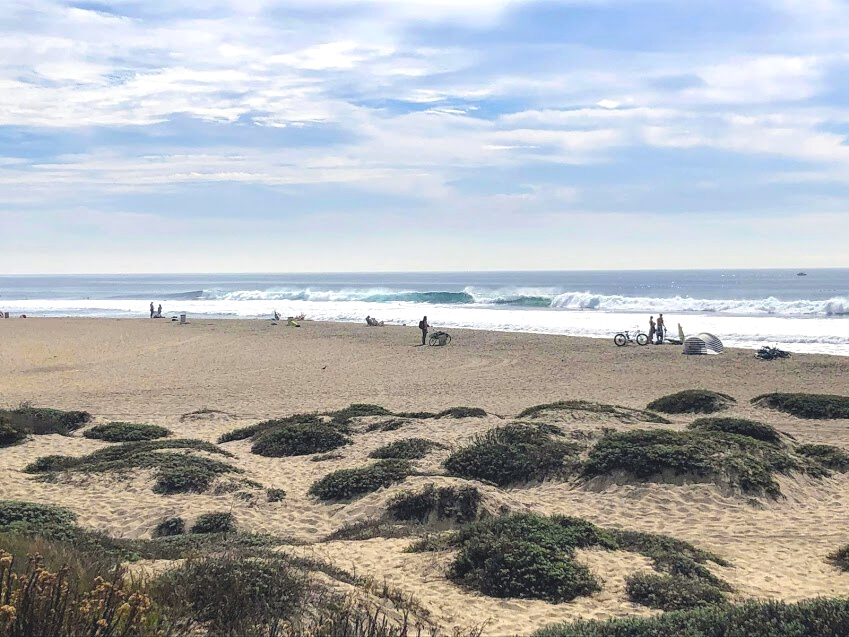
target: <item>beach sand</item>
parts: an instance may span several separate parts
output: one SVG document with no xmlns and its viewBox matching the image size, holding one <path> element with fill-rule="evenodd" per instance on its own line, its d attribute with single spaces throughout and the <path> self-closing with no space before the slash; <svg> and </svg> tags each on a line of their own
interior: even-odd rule
<svg viewBox="0 0 849 637">
<path fill-rule="evenodd" d="M 451 477 L 417 477 L 346 504 L 322 504 L 306 495 L 311 483 L 334 469 L 365 465 L 369 452 L 389 441 L 416 436 L 455 446 L 539 403 L 579 398 L 643 409 L 652 399 L 683 389 L 702 388 L 729 393 L 739 402 L 726 413 L 765 421 L 803 441 L 849 447 L 849 421 L 804 421 L 748 404 L 751 397 L 770 391 L 849 394 L 849 358 L 797 354 L 787 361 L 761 362 L 750 351 L 729 350 L 721 356 L 684 357 L 676 346 L 615 347 L 611 341 L 540 335 L 452 330 L 453 344 L 443 348 L 415 347 L 421 338 L 413 320 L 409 327 L 368 328 L 364 325 L 306 322 L 298 329 L 261 321 L 193 321 L 185 326 L 163 320 L 50 319 L 0 320 L 0 402 L 10 407 L 27 400 L 35 405 L 91 411 L 97 423 L 121 420 L 162 424 L 181 436 L 214 441 L 221 433 L 268 418 L 340 408 L 352 403 L 375 403 L 393 410 L 437 410 L 460 405 L 486 408 L 488 418 L 421 420 L 392 432 L 359 433 L 340 459 L 314 463 L 307 458 L 270 459 L 250 454 L 247 440 L 225 444 L 249 479 L 288 491 L 283 502 L 245 501 L 231 494 L 155 495 L 149 475 L 138 474 L 128 480 L 100 476 L 68 482 L 40 483 L 20 471 L 29 462 L 45 454 L 84 454 L 107 444 L 81 437 L 39 436 L 19 446 L 0 450 L 0 499 L 19 499 L 64 505 L 77 513 L 81 524 L 126 537 L 146 537 L 161 518 L 179 514 L 190 520 L 204 512 L 231 508 L 243 530 L 272 533 L 309 545 L 289 549 L 326 557 L 341 567 L 388 582 L 416 599 L 446 628 L 486 623 L 485 635 L 526 634 L 549 623 L 579 618 L 604 618 L 652 612 L 625 599 L 624 576 L 649 567 L 645 557 L 623 552 L 581 551 L 578 557 L 605 581 L 603 592 L 565 604 L 488 598 L 462 589 L 445 578 L 444 556 L 403 553 L 410 539 L 379 539 L 357 542 L 317 542 L 341 525 L 381 514 L 392 493 L 422 485 L 462 482 Z M 710 567 L 735 587 L 734 599 L 753 597 L 797 600 L 820 595 L 846 594 L 849 578 L 823 560 L 828 553 L 849 541 L 849 474 L 820 480 L 800 476 L 779 478 L 786 499 L 753 499 L 727 494 L 713 484 L 641 484 L 630 482 L 583 485 L 557 481 L 504 490 L 482 485 L 487 501 L 510 510 L 576 515 L 602 525 L 668 534 L 722 555 L 733 567 Z M 588 413 L 569 416 L 562 424 L 566 430 L 650 428 Z M 418 465 L 434 474 L 450 450 L 438 449 Z M 693 418 L 675 416 L 672 428 L 683 428 Z M 182 417 L 205 407 L 219 412 Z"/>
</svg>

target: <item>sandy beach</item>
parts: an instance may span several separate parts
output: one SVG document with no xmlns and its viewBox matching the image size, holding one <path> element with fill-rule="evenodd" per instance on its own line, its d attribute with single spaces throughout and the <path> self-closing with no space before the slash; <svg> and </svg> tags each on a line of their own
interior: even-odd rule
<svg viewBox="0 0 849 637">
<path fill-rule="evenodd" d="M 298 542 L 294 550 L 326 557 L 339 566 L 386 581 L 418 599 L 445 628 L 486 622 L 485 635 L 527 634 L 544 625 L 573 618 L 604 618 L 653 612 L 626 600 L 623 578 L 649 564 L 643 556 L 587 550 L 578 555 L 604 582 L 604 591 L 566 604 L 489 598 L 463 589 L 445 579 L 444 566 L 435 555 L 403 553 L 410 540 L 381 538 L 358 542 L 318 542 L 344 524 L 379 515 L 394 492 L 428 483 L 445 484 L 463 481 L 442 475 L 440 464 L 454 446 L 515 417 L 525 407 L 558 400 L 583 399 L 643 409 L 653 399 L 679 390 L 701 388 L 728 393 L 738 401 L 726 414 L 764 421 L 804 442 L 832 444 L 849 449 L 849 420 L 805 421 L 749 404 L 750 398 L 769 391 L 849 394 L 849 357 L 798 355 L 783 361 L 759 362 L 749 350 L 728 350 L 722 356 L 684 357 L 677 346 L 615 347 L 611 341 L 529 334 L 452 330 L 453 343 L 445 348 L 417 347 L 420 337 L 416 326 L 372 328 L 362 325 L 305 321 L 299 329 L 264 321 L 196 320 L 183 325 L 164 320 L 56 319 L 0 320 L 0 403 L 7 407 L 27 402 L 40 406 L 91 411 L 97 423 L 119 420 L 163 425 L 181 437 L 214 441 L 224 432 L 270 418 L 342 408 L 352 403 L 374 403 L 392 410 L 439 410 L 459 405 L 481 407 L 490 414 L 487 418 L 422 420 L 396 431 L 360 433 L 339 459 L 313 463 L 307 457 L 265 458 L 251 454 L 248 440 L 224 444 L 248 479 L 287 490 L 284 502 L 244 501 L 227 494 L 157 495 L 150 490 L 150 476 L 140 473 L 120 482 L 102 477 L 54 483 L 38 482 L 20 469 L 45 454 L 83 455 L 108 444 L 79 436 L 40 436 L 18 446 L 0 450 L 0 498 L 60 504 L 78 513 L 81 524 L 126 537 L 146 537 L 161 518 L 179 514 L 189 519 L 207 511 L 231 509 L 244 530 L 272 533 Z M 509 510 L 580 516 L 601 525 L 667 534 L 725 556 L 734 566 L 710 568 L 736 587 L 733 598 L 773 598 L 791 601 L 846 592 L 849 578 L 824 561 L 826 555 L 849 540 L 849 474 L 818 480 L 802 476 L 778 478 L 786 498 L 753 500 L 723 493 L 715 484 L 585 484 L 549 482 L 510 489 L 481 486 L 489 501 Z M 447 444 L 418 464 L 425 474 L 347 504 L 324 504 L 306 495 L 311 483 L 333 470 L 366 464 L 369 452 L 389 441 L 417 436 Z M 599 414 L 571 415 L 559 423 L 566 431 L 637 427 Z M 683 429 L 692 417 L 672 417 L 670 428 Z M 184 416 L 199 409 L 217 410 L 206 415 Z"/>
</svg>

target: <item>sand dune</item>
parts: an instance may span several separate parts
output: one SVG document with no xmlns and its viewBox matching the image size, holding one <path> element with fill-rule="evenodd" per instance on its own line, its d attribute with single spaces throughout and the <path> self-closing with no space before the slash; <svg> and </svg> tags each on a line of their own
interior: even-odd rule
<svg viewBox="0 0 849 637">
<path fill-rule="evenodd" d="M 379 403 L 394 410 L 437 410 L 458 405 L 483 406 L 491 415 L 486 418 L 418 420 L 393 431 L 366 431 L 367 420 L 357 425 L 354 444 L 341 449 L 342 458 L 313 463 L 309 457 L 264 458 L 251 454 L 248 440 L 224 444 L 245 477 L 288 492 L 285 500 L 270 504 L 260 490 L 249 501 L 232 494 L 156 495 L 149 472 L 135 472 L 131 477 L 93 476 L 44 483 L 20 471 L 27 463 L 47 454 L 83 455 L 108 444 L 80 437 L 42 436 L 0 451 L 0 498 L 60 504 L 75 511 L 83 525 L 128 538 L 147 537 L 161 518 L 178 514 L 190 521 L 205 511 L 232 510 L 241 528 L 292 539 L 288 549 L 325 557 L 344 568 L 388 582 L 416 598 L 445 627 L 486 623 L 486 635 L 526 634 L 546 624 L 578 617 L 603 618 L 653 612 L 625 600 L 624 576 L 650 566 L 646 558 L 626 552 L 579 551 L 579 559 L 604 580 L 604 591 L 566 604 L 488 598 L 463 589 L 445 579 L 446 555 L 403 553 L 409 538 L 319 543 L 328 534 L 346 524 L 380 516 L 393 493 L 427 485 L 464 483 L 442 475 L 441 462 L 453 447 L 516 416 L 524 407 L 560 399 L 587 399 L 642 409 L 654 397 L 695 386 L 731 393 L 739 403 L 727 413 L 765 421 L 803 441 L 833 444 L 849 449 L 849 421 L 804 421 L 750 405 L 747 400 L 768 390 L 849 393 L 849 358 L 798 355 L 787 361 L 759 362 L 748 352 L 731 350 L 721 357 L 683 357 L 675 347 L 615 348 L 611 343 L 560 337 L 459 331 L 449 348 L 416 348 L 416 330 L 309 323 L 298 331 L 257 321 L 204 321 L 183 326 L 153 320 L 29 320 L 0 322 L 0 350 L 3 366 L 0 401 L 90 410 L 99 423 L 117 419 L 163 424 L 179 436 L 215 441 L 220 434 L 267 418 L 342 407 L 353 402 Z M 849 541 L 849 474 L 818 480 L 803 476 L 780 477 L 783 499 L 748 498 L 726 493 L 714 484 L 657 484 L 632 481 L 549 482 L 510 489 L 480 486 L 488 506 L 499 509 L 579 516 L 605 526 L 668 534 L 715 552 L 732 562 L 733 567 L 710 567 L 736 587 L 735 596 L 792 600 L 846 592 L 849 578 L 824 561 L 826 554 Z M 364 465 L 374 448 L 407 437 L 424 437 L 445 444 L 416 465 L 425 474 L 349 503 L 323 504 L 306 495 L 311 483 L 333 470 Z M 585 412 L 568 412 L 556 418 L 565 431 L 592 434 L 607 426 L 619 429 L 663 427 L 682 428 L 692 419 L 674 417 L 672 425 L 659 425 Z M 204 406 L 221 411 L 182 417 Z"/>
</svg>

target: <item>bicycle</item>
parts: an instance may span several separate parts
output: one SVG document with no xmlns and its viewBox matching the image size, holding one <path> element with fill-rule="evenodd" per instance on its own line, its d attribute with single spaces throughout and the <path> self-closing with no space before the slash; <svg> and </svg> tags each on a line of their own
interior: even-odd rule
<svg viewBox="0 0 849 637">
<path fill-rule="evenodd" d="M 447 332 L 441 331 L 437 331 L 430 334 L 428 342 L 430 346 L 442 346 L 450 344 L 451 340 L 451 336 Z"/>
<path fill-rule="evenodd" d="M 634 342 L 641 346 L 647 345 L 649 341 L 648 335 L 637 328 L 635 336 L 632 339 L 630 331 L 625 331 L 618 333 L 614 336 L 614 343 L 619 347 L 625 346 L 626 344 Z"/>
</svg>

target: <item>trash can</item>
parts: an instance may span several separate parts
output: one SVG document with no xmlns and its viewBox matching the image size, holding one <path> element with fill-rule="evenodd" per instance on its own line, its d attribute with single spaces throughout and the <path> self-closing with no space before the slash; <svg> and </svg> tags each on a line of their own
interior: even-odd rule
<svg viewBox="0 0 849 637">
<path fill-rule="evenodd" d="M 180 316 L 180 324 L 185 324 L 186 322 L 186 313 L 181 313 Z"/>
</svg>

